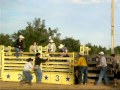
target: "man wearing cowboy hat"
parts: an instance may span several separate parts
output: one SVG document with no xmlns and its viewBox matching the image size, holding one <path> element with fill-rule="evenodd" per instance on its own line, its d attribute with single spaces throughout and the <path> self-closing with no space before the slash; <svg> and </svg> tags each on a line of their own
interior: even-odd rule
<svg viewBox="0 0 120 90">
<path fill-rule="evenodd" d="M 23 35 L 19 35 L 19 38 L 16 40 L 15 45 L 16 55 L 17 57 L 21 54 L 18 53 L 23 51 L 23 41 L 25 37 Z"/>
<path fill-rule="evenodd" d="M 87 84 L 87 80 L 88 70 L 88 65 L 87 60 L 84 56 L 84 53 L 80 52 L 82 53 L 79 53 L 79 57 L 78 62 L 77 62 L 73 65 L 70 66 L 78 66 L 78 83 L 81 84 L 85 84 L 86 85 Z M 83 76 L 84 74 L 84 78 Z M 82 79 L 82 77 L 83 77 L 83 78 Z"/>
<path fill-rule="evenodd" d="M 59 48 L 59 52 L 63 52 L 63 49 L 64 45 L 62 44 L 60 44 L 58 48 Z"/>
<path fill-rule="evenodd" d="M 106 59 L 104 55 L 104 51 L 103 53 L 102 51 L 98 53 L 100 54 L 97 56 L 99 59 L 99 65 L 96 66 L 100 68 L 100 73 L 98 77 L 98 80 L 95 84 L 97 85 L 101 83 L 102 81 L 102 79 L 104 79 L 106 84 L 108 85 L 109 83 L 107 75 L 107 64 Z"/>
<path fill-rule="evenodd" d="M 48 52 L 55 52 L 56 50 L 56 46 L 53 40 L 51 38 L 48 45 Z"/>
</svg>

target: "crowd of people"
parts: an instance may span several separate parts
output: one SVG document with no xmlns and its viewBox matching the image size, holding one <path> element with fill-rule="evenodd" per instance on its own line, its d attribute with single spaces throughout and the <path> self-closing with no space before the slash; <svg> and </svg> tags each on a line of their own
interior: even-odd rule
<svg viewBox="0 0 120 90">
<path fill-rule="evenodd" d="M 23 43 L 25 38 L 23 35 L 19 35 L 18 39 L 16 41 L 14 46 L 15 48 L 16 53 L 16 57 L 19 57 L 24 50 L 24 49 L 23 45 L 24 47 Z M 48 46 L 48 51 L 49 53 L 53 53 L 56 52 L 57 48 L 55 42 L 54 43 L 53 39 L 49 39 L 49 42 L 47 46 Z M 33 42 L 33 43 L 29 48 L 29 52 L 31 52 L 35 53 L 39 52 L 39 50 L 37 42 Z M 68 52 L 68 49 L 64 46 L 66 45 L 60 44 L 58 47 L 59 50 L 57 51 L 62 52 Z"/>
<path fill-rule="evenodd" d="M 30 70 L 31 69 L 33 69 L 35 73 L 36 77 L 36 83 L 41 83 L 42 76 L 42 72 L 40 68 L 40 64 L 47 61 L 48 59 L 49 58 L 44 59 L 40 57 L 40 53 L 38 51 L 38 46 L 36 42 L 34 42 L 32 46 L 31 44 L 29 51 L 32 52 L 36 53 L 35 58 L 35 63 L 34 61 L 35 65 L 33 67 L 32 63 L 33 59 L 30 58 L 28 59 L 26 64 L 24 65 L 23 76 L 27 78 L 23 78 L 20 82 L 22 84 L 26 83 L 26 82 L 31 85 L 32 76 Z M 86 85 L 88 81 L 88 62 L 86 57 L 85 59 L 84 53 L 79 53 L 79 58 L 76 62 L 76 59 L 74 64 L 70 64 L 72 68 L 73 67 L 77 66 L 78 68 L 78 74 L 77 78 L 78 80 L 78 84 L 84 84 Z M 100 72 L 98 78 L 98 79 L 95 83 L 95 85 L 99 85 L 102 81 L 103 78 L 105 80 L 105 84 L 108 85 L 110 84 L 109 79 L 107 75 L 108 67 L 106 58 L 104 52 L 101 51 L 96 57 L 98 60 L 98 65 L 97 63 L 96 68 L 99 68 Z M 118 86 L 117 85 L 116 81 L 119 79 L 120 79 L 120 61 L 115 58 L 115 54 L 111 54 L 110 56 L 111 60 L 111 71 L 114 75 L 114 86 Z M 16 40 L 15 49 L 16 47 L 15 51 L 16 49 L 16 55 L 17 57 L 20 56 L 20 52 L 23 52 L 23 41 L 25 37 L 21 35 L 20 35 L 18 39 Z M 56 50 L 56 46 L 53 40 L 51 38 L 48 45 L 48 52 L 55 52 Z M 70 56 L 66 53 L 68 52 L 67 46 L 66 48 L 63 44 L 59 44 L 61 45 L 57 48 L 59 48 L 59 52 L 63 52 L 62 57 L 66 56 Z"/>
</svg>

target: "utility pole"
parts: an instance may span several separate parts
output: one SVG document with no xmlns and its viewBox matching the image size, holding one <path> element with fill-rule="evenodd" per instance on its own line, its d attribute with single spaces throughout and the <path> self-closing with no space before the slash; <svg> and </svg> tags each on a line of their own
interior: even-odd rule
<svg viewBox="0 0 120 90">
<path fill-rule="evenodd" d="M 111 13 L 112 17 L 111 24 L 111 53 L 115 54 L 114 53 L 114 0 L 112 0 L 111 7 Z"/>
</svg>

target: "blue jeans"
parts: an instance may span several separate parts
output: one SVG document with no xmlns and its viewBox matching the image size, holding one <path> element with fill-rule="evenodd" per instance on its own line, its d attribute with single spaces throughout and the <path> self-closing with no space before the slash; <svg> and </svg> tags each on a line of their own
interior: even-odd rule
<svg viewBox="0 0 120 90">
<path fill-rule="evenodd" d="M 35 71 L 36 79 L 36 83 L 37 83 L 41 82 L 42 76 L 42 72 L 40 68 L 37 68 Z"/>
<path fill-rule="evenodd" d="M 78 83 L 87 83 L 88 67 L 87 66 L 79 66 L 78 69 L 80 71 L 78 72 Z M 84 76 L 83 76 L 84 75 Z M 83 77 L 83 78 L 82 78 Z"/>
<path fill-rule="evenodd" d="M 25 76 L 25 80 L 29 81 L 30 83 L 32 79 L 32 76 L 29 71 L 23 71 L 23 75 Z"/>
<path fill-rule="evenodd" d="M 16 57 L 20 56 L 20 53 L 18 52 L 22 51 L 18 48 L 15 48 L 16 53 Z"/>
<path fill-rule="evenodd" d="M 109 83 L 107 75 L 107 66 L 105 67 L 101 67 L 100 72 L 98 79 L 98 82 L 97 80 L 96 84 L 100 84 L 102 81 L 102 79 L 104 79 L 106 84 L 110 84 Z"/>
</svg>

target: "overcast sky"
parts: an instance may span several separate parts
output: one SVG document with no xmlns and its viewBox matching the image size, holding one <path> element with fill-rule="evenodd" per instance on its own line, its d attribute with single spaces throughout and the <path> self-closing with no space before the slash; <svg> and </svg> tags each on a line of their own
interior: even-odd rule
<svg viewBox="0 0 120 90">
<path fill-rule="evenodd" d="M 110 47 L 111 45 L 111 0 L 0 0 L 0 33 L 8 34 L 12 34 L 16 32 L 21 29 L 24 29 L 27 25 L 26 21 L 27 22 L 32 22 L 36 16 L 36 18 L 41 18 L 41 19 L 46 21 L 46 27 L 50 27 L 53 29 L 58 28 L 60 33 L 61 33 L 61 38 L 69 37 L 73 37 L 75 39 L 79 39 L 81 43 L 81 44 L 92 43 L 92 45 L 99 45 L 107 47 Z M 115 0 L 115 46 L 120 46 L 120 0 Z"/>
</svg>

